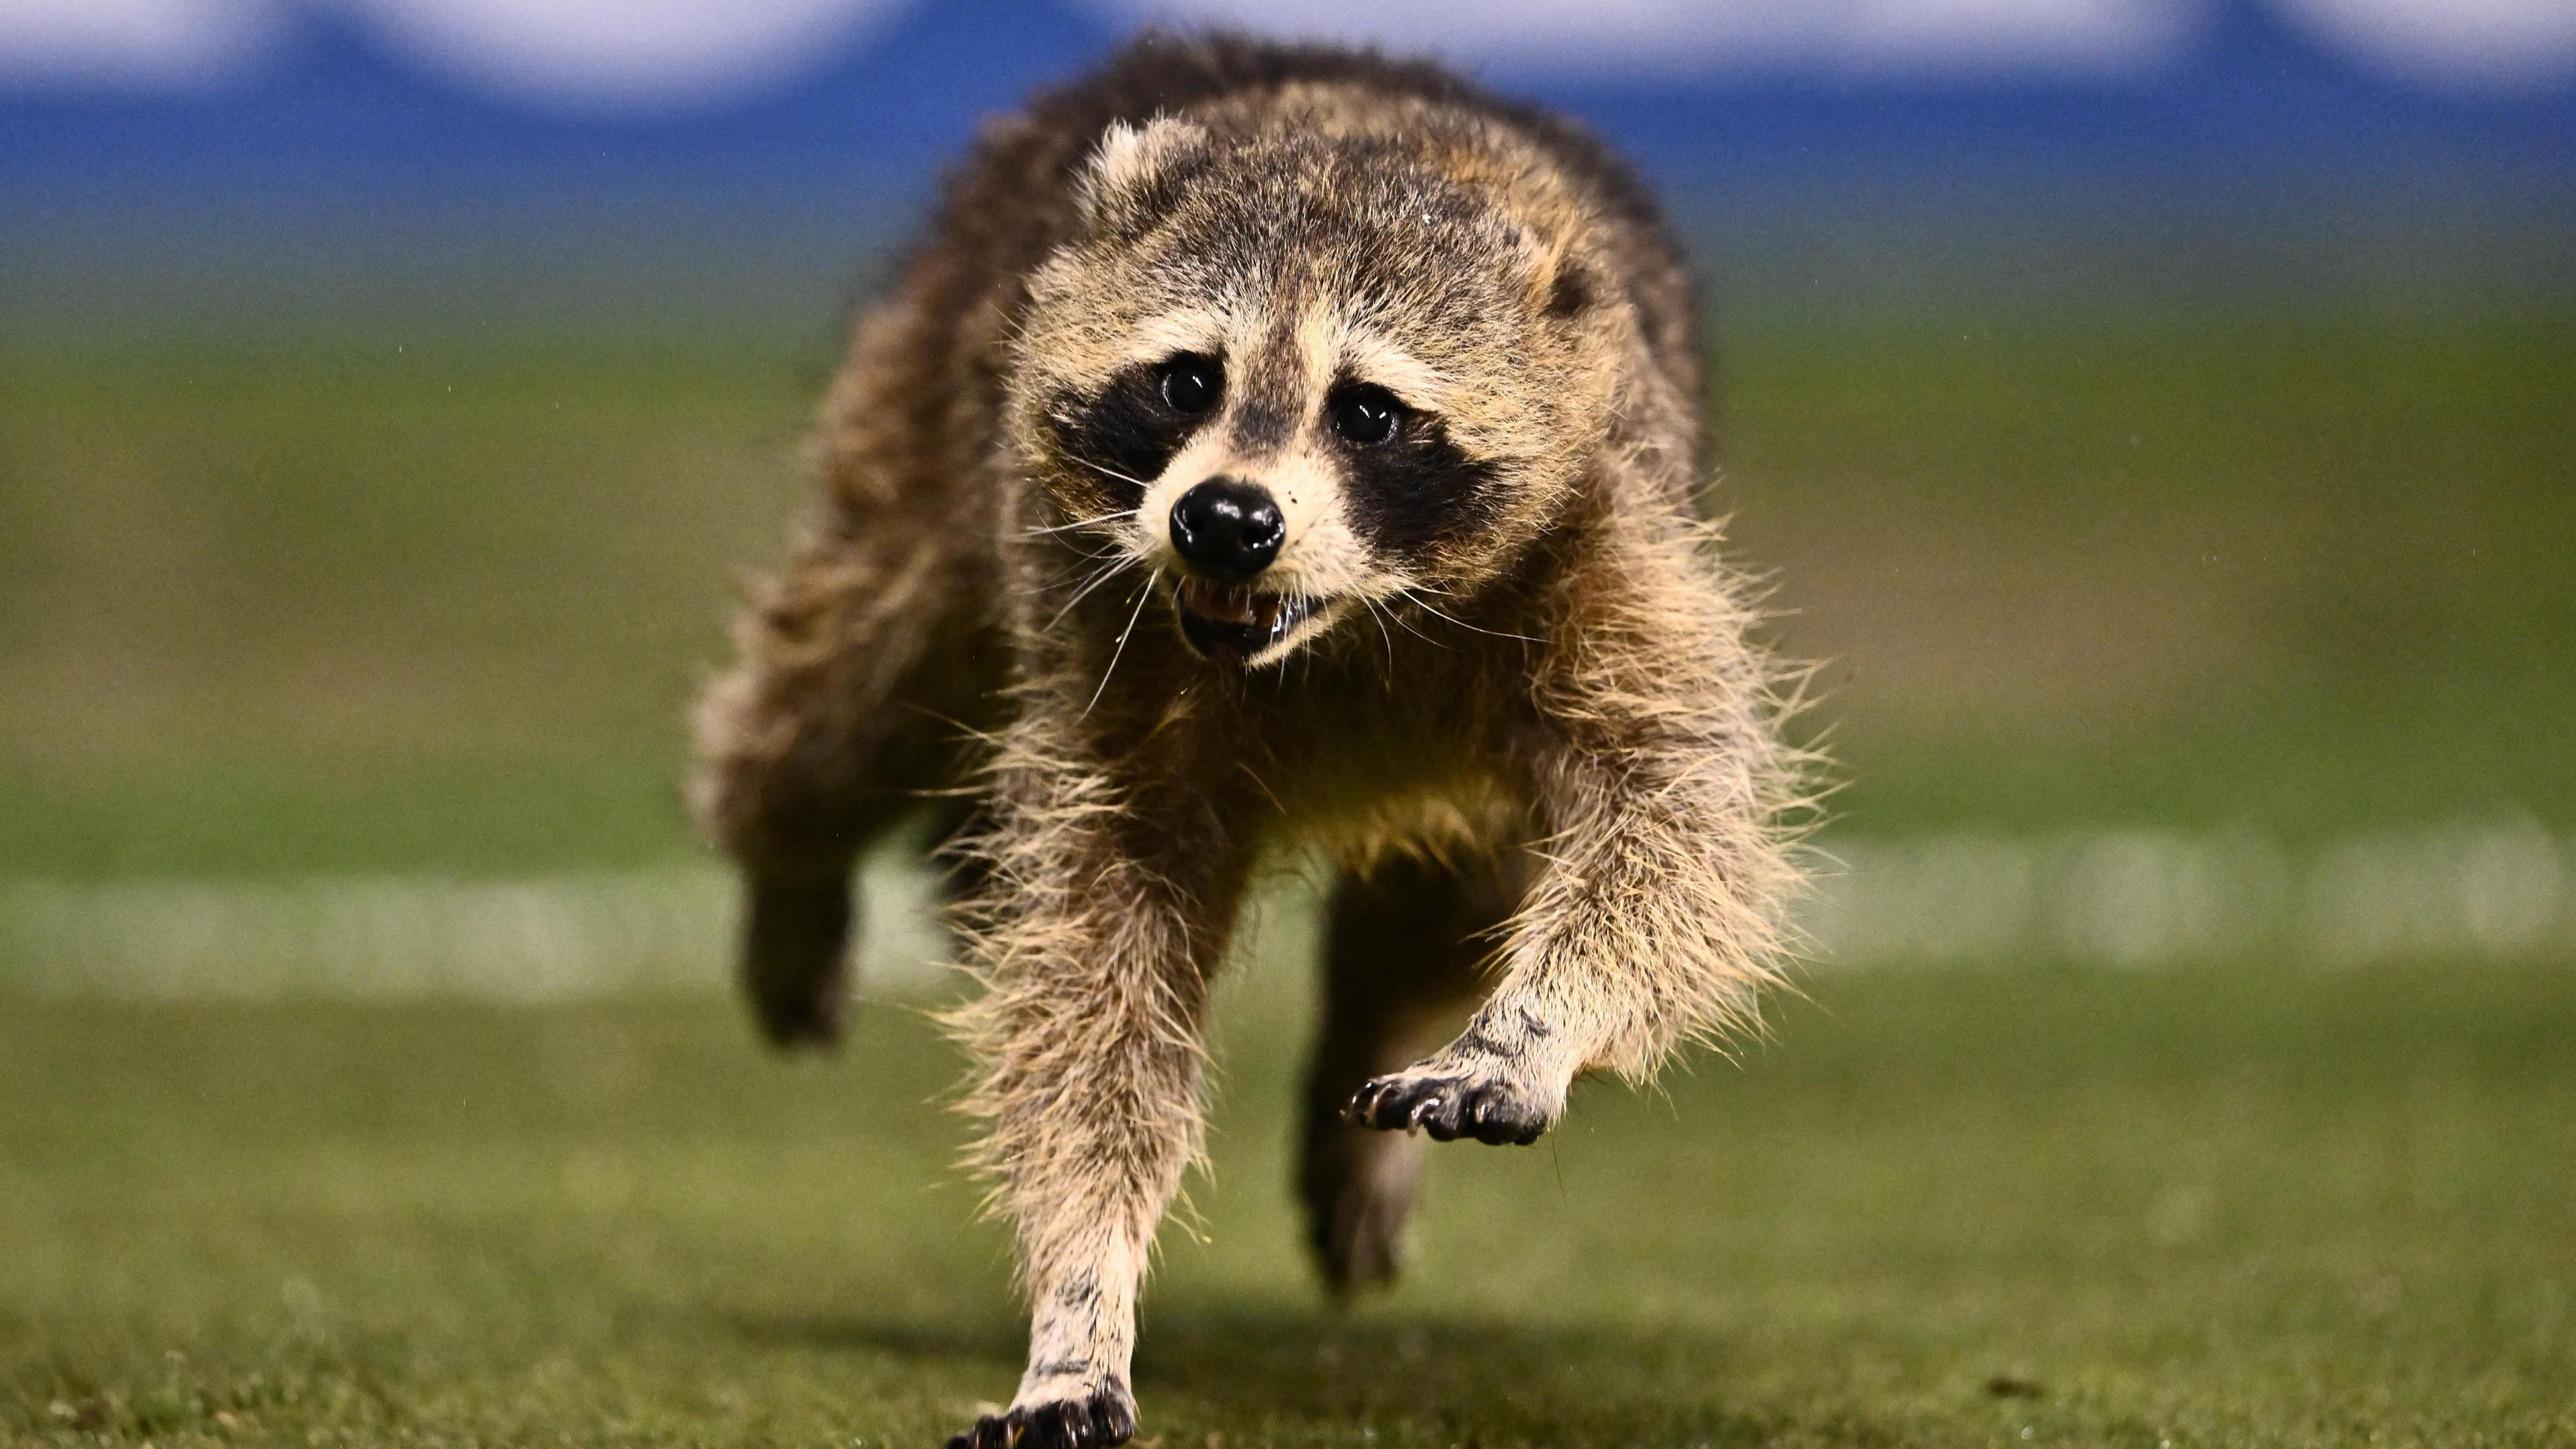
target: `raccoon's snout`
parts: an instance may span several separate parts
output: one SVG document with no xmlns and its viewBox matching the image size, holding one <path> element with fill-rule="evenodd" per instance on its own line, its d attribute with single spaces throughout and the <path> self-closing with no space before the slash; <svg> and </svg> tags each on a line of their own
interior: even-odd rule
<svg viewBox="0 0 2576 1449">
<path fill-rule="evenodd" d="M 1274 561 L 1285 539 L 1285 519 L 1268 490 L 1237 479 L 1221 477 L 1202 482 L 1189 489 L 1173 507 L 1168 523 L 1173 548 L 1192 571 L 1231 582 L 1250 581 Z"/>
</svg>

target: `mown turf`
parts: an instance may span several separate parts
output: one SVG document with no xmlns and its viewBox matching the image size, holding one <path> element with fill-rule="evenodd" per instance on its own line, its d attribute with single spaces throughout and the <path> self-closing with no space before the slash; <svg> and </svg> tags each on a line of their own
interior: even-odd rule
<svg viewBox="0 0 2576 1449">
<path fill-rule="evenodd" d="M 1276 969 L 1230 999 L 1213 1176 L 1195 1189 L 1203 1242 L 1171 1230 L 1137 1368 L 1148 1442 L 1170 1449 L 1264 1445 L 2566 1444 L 2576 1435 L 2576 972 L 2435 966 L 2332 975 L 2255 962 L 2223 972 L 2161 976 L 2012 971 L 1824 976 L 1740 1068 L 1706 1061 L 1659 1098 L 1587 1086 L 1565 1128 L 1531 1151 L 1442 1148 L 1413 1276 L 1391 1295 L 1336 1314 L 1307 1278 L 1283 1184 L 1295 973 Z M 728 1002 L 673 1000 L 540 1010 L 439 1006 L 144 1006 L 9 1000 L 0 1023 L 0 1442 L 57 1443 L 931 1445 L 1012 1384 L 1019 1345 L 998 1232 L 969 1224 L 972 1195 L 945 1167 L 959 1130 L 935 1103 L 958 1064 L 908 1007 L 872 1008 L 839 1058 L 791 1067 L 761 1057 Z"/>
<path fill-rule="evenodd" d="M 2077 829 L 2113 819 L 2256 828 L 2287 839 L 2517 812 L 2576 829 L 2576 674 L 2564 667 L 2576 605 L 2576 476 L 2564 401 L 2576 385 L 2576 312 L 2563 297 L 2414 310 L 2312 298 L 2258 307 L 1939 303 L 1882 313 L 1782 309 L 1722 316 L 1715 412 L 1739 559 L 1777 574 L 1784 647 L 1823 662 L 1821 710 L 1851 783 L 1838 808 L 1867 831 Z M 831 349 L 830 305 L 818 297 L 810 334 L 692 332 L 645 318 L 571 336 L 473 309 L 446 331 L 346 317 L 132 337 L 48 334 L 0 344 L 0 873 L 86 876 L 295 874 L 334 870 L 509 872 L 663 861 L 688 848 L 676 791 L 683 706 L 701 670 L 720 658 L 734 578 L 772 564 L 806 488 L 792 459 Z"/>
</svg>

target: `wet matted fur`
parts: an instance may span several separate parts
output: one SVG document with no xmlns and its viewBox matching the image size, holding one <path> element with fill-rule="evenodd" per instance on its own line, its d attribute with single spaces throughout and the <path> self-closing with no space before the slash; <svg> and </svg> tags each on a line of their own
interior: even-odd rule
<svg viewBox="0 0 2576 1449">
<path fill-rule="evenodd" d="M 1300 1178 L 1324 1271 L 1343 1288 L 1390 1275 L 1420 1164 L 1420 1137 L 1527 1143 L 1556 1121 L 1578 1073 L 1647 1077 L 1680 1043 L 1745 1025 L 1778 967 L 1800 757 L 1780 742 L 1779 672 L 1749 640 L 1746 593 L 1699 519 L 1703 397 L 1691 287 L 1642 187 L 1584 131 L 1421 66 L 1335 49 L 1151 36 L 982 136 L 891 296 L 862 316 L 818 433 L 827 504 L 785 572 L 741 622 L 742 660 L 702 701 L 697 809 L 747 876 L 743 974 L 765 1028 L 782 1043 L 830 1037 L 843 999 L 853 858 L 896 821 L 938 813 L 979 995 L 953 1023 L 981 1066 L 966 1106 L 986 1123 L 975 1161 L 1013 1225 L 1034 1327 L 1016 1399 L 960 1436 L 973 1445 L 1121 1442 L 1135 1426 L 1129 1378 L 1137 1295 L 1158 1224 L 1202 1146 L 1202 1012 L 1257 857 L 1291 844 L 1335 861 L 1323 1031 L 1312 1066 Z M 1433 1032 L 1470 1006 L 1464 1030 L 1441 1046 Z"/>
</svg>

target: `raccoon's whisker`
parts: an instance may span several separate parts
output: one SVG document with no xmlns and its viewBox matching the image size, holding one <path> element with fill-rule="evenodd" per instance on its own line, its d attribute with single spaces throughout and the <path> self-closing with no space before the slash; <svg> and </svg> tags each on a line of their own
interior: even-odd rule
<svg viewBox="0 0 2576 1449">
<path fill-rule="evenodd" d="M 1127 483 L 1141 489 L 1150 489 L 1150 483 L 1087 458 L 1076 455 L 1067 454 L 1072 460 L 1113 480 Z"/>
<path fill-rule="evenodd" d="M 1077 558 L 1096 564 L 1117 560 L 1132 560 L 1137 556 L 1130 550 L 1115 545 L 1105 549 L 1094 550 L 1075 547 L 1071 549 Z"/>
<path fill-rule="evenodd" d="M 1394 656 L 1391 636 L 1386 627 L 1385 612 L 1382 607 L 1365 593 L 1357 595 L 1365 607 L 1369 609 L 1381 632 L 1390 669 L 1394 667 Z"/>
<path fill-rule="evenodd" d="M 1083 578 L 1066 601 L 1048 621 L 1042 632 L 1053 630 L 1087 595 L 1119 572 L 1118 566 L 1113 563 L 1101 566 Z"/>
<path fill-rule="evenodd" d="M 1024 530 L 1027 535 L 1035 536 L 1059 534 L 1096 526 L 1101 524 L 1136 517 L 1138 509 L 1123 509 L 1104 513 L 1090 518 L 1080 519 L 1058 525 L 1034 527 Z"/>
<path fill-rule="evenodd" d="M 1394 618 L 1399 626 L 1415 637 L 1437 648 L 1448 649 L 1450 645 L 1423 632 L 1399 615 L 1390 613 L 1390 617 Z"/>
<path fill-rule="evenodd" d="M 1398 627 L 1436 648 L 1449 648 L 1450 646 L 1442 641 L 1434 638 L 1415 627 L 1401 614 L 1390 608 L 1383 608 L 1384 616 L 1396 623 Z M 1398 597 L 1408 597 L 1400 589 Z"/>
<path fill-rule="evenodd" d="M 1033 592 L 1043 592 L 1064 585 L 1080 574 L 1080 585 L 1084 587 L 1134 561 L 1133 556 L 1117 551 L 1096 554 L 1088 553 L 1081 555 L 1091 566 L 1087 568 L 1079 565 L 1037 587 Z"/>
<path fill-rule="evenodd" d="M 1291 814 L 1286 804 L 1253 767 L 1249 761 L 1237 760 L 1237 769 L 1253 782 L 1283 816 Z"/>
<path fill-rule="evenodd" d="M 1100 682 L 1081 717 L 1086 719 L 1101 698 L 1129 639 L 1140 619 L 1145 604 L 1154 592 L 1154 585 L 1159 576 L 1159 569 L 1147 576 L 1144 587 L 1139 590 L 1135 607 L 1126 626 L 1122 631 Z"/>
<path fill-rule="evenodd" d="M 1400 591 L 1402 595 L 1429 613 L 1455 626 L 1489 636 L 1537 644 L 1545 642 L 1532 636 L 1488 629 L 1467 623 L 1443 612 L 1423 598 L 1418 588 L 1409 588 Z"/>
<path fill-rule="evenodd" d="M 1301 618 L 1311 619 L 1318 610 L 1320 598 L 1302 577 L 1292 583 L 1289 592 Z M 1301 662 L 1301 679 L 1311 677 L 1317 649 L 1300 650 Z"/>
<path fill-rule="evenodd" d="M 1042 632 L 1052 632 L 1082 600 L 1138 561 L 1133 555 L 1123 555 L 1097 571 L 1085 581 L 1050 620 Z"/>
<path fill-rule="evenodd" d="M 1114 546 L 1102 549 L 1090 549 L 1068 545 L 1068 551 L 1078 560 L 1082 561 L 1041 587 L 1051 587 L 1062 582 L 1071 575 L 1086 572 L 1082 564 L 1097 565 L 1120 559 L 1134 558 L 1133 552 L 1124 548 Z"/>
</svg>

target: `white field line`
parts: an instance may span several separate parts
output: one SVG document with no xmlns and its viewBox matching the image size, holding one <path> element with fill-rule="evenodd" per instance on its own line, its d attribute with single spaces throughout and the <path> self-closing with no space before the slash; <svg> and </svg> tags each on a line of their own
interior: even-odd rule
<svg viewBox="0 0 2576 1449">
<path fill-rule="evenodd" d="M 708 867 L 483 881 L 412 877 L 324 877 L 289 883 L 132 882 L 108 884 L 0 883 L 0 985 L 55 995 L 103 995 L 151 999 L 451 997 L 538 1002 L 630 991 L 715 989 L 724 986 L 735 925 L 732 880 Z M 917 984 L 932 979 L 947 948 L 931 917 L 927 874 L 890 862 L 872 862 L 860 885 L 867 901 L 858 955 L 877 984 Z"/>
<path fill-rule="evenodd" d="M 2348 965 L 2415 955 L 2491 959 L 2576 958 L 2576 846 L 2525 820 L 2355 836 L 2302 853 L 2251 833 L 2127 830 L 2034 839 L 1961 834 L 1903 840 L 1832 841 L 1826 849 L 1841 863 L 1821 879 L 1806 920 L 1824 962 L 1958 964 L 2013 958 L 2041 958 L 2114 966 L 2156 966 L 2267 952 L 2321 965 Z"/>
<path fill-rule="evenodd" d="M 2263 953 L 2328 966 L 2410 956 L 2576 961 L 2576 847 L 2529 823 L 2509 821 L 2356 837 L 2303 853 L 2251 834 L 2133 830 L 2034 838 L 1955 834 L 1902 839 L 1837 839 L 1804 920 L 1823 966 L 1959 965 L 2033 959 L 2140 968 Z M 348 876 L 279 883 L 0 881 L 0 987 L 56 995 L 180 999 L 317 997 L 557 1000 L 634 990 L 722 988 L 735 927 L 732 884 L 718 869 L 706 867 L 494 881 Z M 931 918 L 926 874 L 883 857 L 864 870 L 860 974 L 872 989 L 912 990 L 936 980 L 948 946 Z"/>
</svg>

